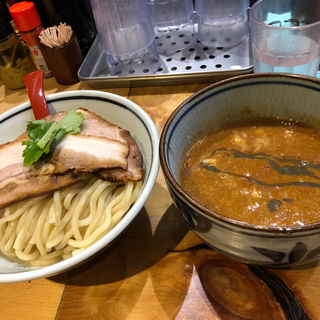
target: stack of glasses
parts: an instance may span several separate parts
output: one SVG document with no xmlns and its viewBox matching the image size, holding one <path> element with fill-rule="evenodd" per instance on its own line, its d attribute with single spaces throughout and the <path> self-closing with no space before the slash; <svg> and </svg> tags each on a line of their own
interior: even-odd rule
<svg viewBox="0 0 320 320">
<path fill-rule="evenodd" d="M 213 47 L 230 47 L 238 45 L 249 33 L 247 10 L 249 6 L 249 0 L 136 0 L 91 0 L 92 7 L 101 46 L 106 54 L 108 68 L 111 75 L 124 76 L 147 74 L 152 74 L 157 72 L 161 65 L 160 54 L 166 56 L 190 46 L 198 40 L 205 45 Z"/>
</svg>

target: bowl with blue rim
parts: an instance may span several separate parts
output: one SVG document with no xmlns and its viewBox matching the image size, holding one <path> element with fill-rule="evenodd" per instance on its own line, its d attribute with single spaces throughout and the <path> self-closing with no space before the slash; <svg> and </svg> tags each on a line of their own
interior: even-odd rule
<svg viewBox="0 0 320 320">
<path fill-rule="evenodd" d="M 320 119 L 320 83 L 318 79 L 311 77 L 292 74 L 276 73 L 262 73 L 234 77 L 213 84 L 192 95 L 175 110 L 168 119 L 165 125 L 160 138 L 160 163 L 169 191 L 174 203 L 189 226 L 200 238 L 212 248 L 243 262 L 256 265 L 276 267 L 303 264 L 320 259 L 320 217 L 312 222 L 299 225 L 287 225 L 281 226 L 253 224 L 224 214 L 223 207 L 219 210 L 210 207 L 188 191 L 182 182 L 181 173 L 186 156 L 193 146 L 208 133 L 228 125 L 233 122 L 250 121 L 259 118 L 289 119 L 303 123 L 311 127 L 319 127 Z M 286 207 L 292 199 L 285 198 L 280 200 L 269 202 L 269 209 L 275 211 L 279 207 Z M 309 176 L 314 175 L 314 181 L 307 186 L 319 187 L 316 174 L 310 166 Z M 225 195 L 226 201 L 232 200 L 234 192 Z M 234 193 L 242 193 L 237 188 Z M 304 192 L 308 193 L 310 189 L 306 188 Z M 238 179 L 249 179 L 242 176 Z M 302 181 L 294 181 L 295 185 Z M 217 168 L 213 167 L 218 175 Z M 193 187 L 198 189 L 198 184 Z"/>
<path fill-rule="evenodd" d="M 143 159 L 143 167 L 142 188 L 138 197 L 120 221 L 111 230 L 78 254 L 48 265 L 36 266 L 29 265 L 13 259 L 9 259 L 0 253 L 0 283 L 27 281 L 39 278 L 52 276 L 66 271 L 75 267 L 90 259 L 112 244 L 120 235 L 124 234 L 126 230 L 138 214 L 146 202 L 158 175 L 159 165 L 158 147 L 159 139 L 157 128 L 148 114 L 138 105 L 126 98 L 112 93 L 93 90 L 76 90 L 51 94 L 46 96 L 47 101 L 50 113 L 53 114 L 62 111 L 66 111 L 79 108 L 83 108 L 91 112 L 105 120 L 125 130 L 129 131 L 131 135 L 135 140 L 141 152 Z M 14 140 L 26 130 L 26 122 L 34 120 L 34 117 L 30 102 L 25 102 L 0 115 L 0 143 L 3 144 Z"/>
</svg>

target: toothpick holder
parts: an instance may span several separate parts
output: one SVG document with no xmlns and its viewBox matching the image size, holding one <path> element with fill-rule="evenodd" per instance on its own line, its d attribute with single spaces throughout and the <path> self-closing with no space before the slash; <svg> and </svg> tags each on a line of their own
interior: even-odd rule
<svg viewBox="0 0 320 320">
<path fill-rule="evenodd" d="M 50 48 L 41 43 L 41 50 L 49 66 L 52 71 L 55 78 L 58 83 L 64 85 L 68 85 L 76 83 L 79 81 L 77 74 L 78 70 L 81 65 L 83 60 L 83 56 L 81 51 L 76 37 L 74 32 L 69 42 L 64 45 L 58 47 L 54 47 Z"/>
</svg>

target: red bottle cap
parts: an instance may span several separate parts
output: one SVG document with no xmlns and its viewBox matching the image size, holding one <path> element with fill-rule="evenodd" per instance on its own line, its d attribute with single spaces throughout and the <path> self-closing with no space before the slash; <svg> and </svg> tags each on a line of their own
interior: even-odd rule
<svg viewBox="0 0 320 320">
<path fill-rule="evenodd" d="M 9 9 L 9 11 L 15 24 L 19 31 L 28 31 L 34 29 L 42 24 L 41 20 L 35 7 L 33 2 L 29 1 L 22 1 L 12 5 Z"/>
</svg>

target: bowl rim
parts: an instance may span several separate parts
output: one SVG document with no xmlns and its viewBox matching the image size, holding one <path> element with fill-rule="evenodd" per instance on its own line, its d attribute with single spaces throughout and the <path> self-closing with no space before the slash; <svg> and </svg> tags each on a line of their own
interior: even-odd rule
<svg viewBox="0 0 320 320">
<path fill-rule="evenodd" d="M 311 231 L 320 228 L 320 222 L 313 223 L 301 226 L 283 227 L 271 227 L 254 225 L 227 217 L 204 206 L 189 195 L 181 186 L 171 173 L 167 164 L 165 154 L 166 139 L 170 126 L 177 115 L 191 102 L 206 92 L 220 88 L 235 82 L 265 78 L 273 79 L 279 78 L 294 80 L 299 80 L 311 83 L 314 85 L 318 85 L 320 91 L 320 80 L 314 77 L 304 75 L 275 72 L 271 73 L 255 73 L 236 76 L 226 79 L 217 82 L 209 85 L 193 94 L 180 104 L 168 118 L 161 133 L 159 147 L 160 161 L 160 165 L 167 181 L 175 190 L 186 203 L 190 203 L 193 207 L 205 217 L 225 223 L 233 227 L 237 227 L 250 232 L 257 232 L 255 231 L 277 234 L 290 234 L 301 232 Z"/>
<path fill-rule="evenodd" d="M 49 277 L 69 270 L 76 267 L 97 255 L 105 248 L 112 244 L 116 238 L 125 231 L 142 209 L 152 190 L 157 178 L 160 166 L 158 150 L 159 146 L 159 135 L 155 124 L 147 113 L 137 104 L 129 99 L 113 93 L 95 90 L 69 90 L 71 91 L 60 92 L 46 95 L 46 99 L 49 104 L 57 100 L 66 98 L 79 97 L 98 98 L 98 100 L 104 100 L 111 103 L 124 105 L 125 108 L 137 115 L 150 135 L 149 135 L 152 148 L 152 160 L 150 164 L 150 171 L 145 184 L 138 199 L 134 203 L 120 222 L 109 232 L 86 249 L 76 255 L 53 264 L 25 271 L 21 271 L 9 273 L 0 273 L 0 283 L 9 283 L 27 281 L 36 279 Z M 31 103 L 28 101 L 4 112 L 0 116 L 0 123 L 5 121 L 26 110 L 31 108 Z"/>
</svg>

